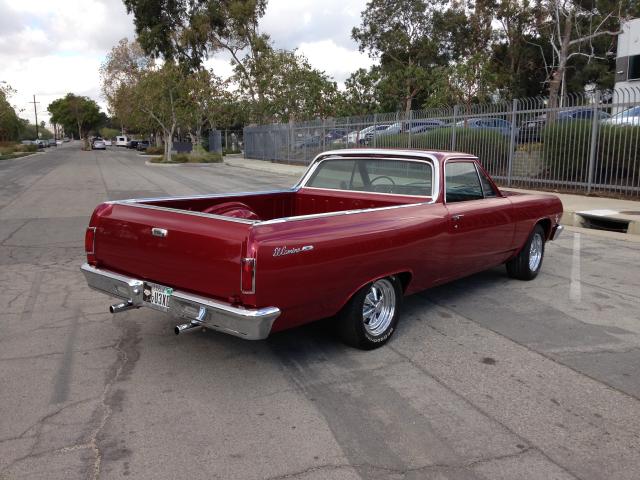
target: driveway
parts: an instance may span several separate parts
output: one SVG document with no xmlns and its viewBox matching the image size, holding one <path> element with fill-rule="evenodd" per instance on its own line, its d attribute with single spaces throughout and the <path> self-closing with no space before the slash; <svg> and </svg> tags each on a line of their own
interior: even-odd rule
<svg viewBox="0 0 640 480">
<path fill-rule="evenodd" d="M 408 298 L 398 331 L 389 345 L 371 352 L 356 351 L 337 342 L 323 322 L 251 342 L 211 332 L 175 337 L 175 319 L 146 309 L 109 315 L 107 298 L 88 289 L 81 274 L 84 230 L 94 206 L 107 199 L 256 190 L 292 185 L 298 177 L 222 165 L 166 167 L 147 166 L 135 152 L 112 147 L 105 151 L 82 152 L 77 144 L 66 144 L 40 155 L 0 163 L 0 479 L 63 479 L 78 478 L 203 479 L 639 479 L 640 470 L 640 244 L 572 232 L 549 244 L 541 275 L 533 282 L 510 281 L 501 267 Z"/>
</svg>

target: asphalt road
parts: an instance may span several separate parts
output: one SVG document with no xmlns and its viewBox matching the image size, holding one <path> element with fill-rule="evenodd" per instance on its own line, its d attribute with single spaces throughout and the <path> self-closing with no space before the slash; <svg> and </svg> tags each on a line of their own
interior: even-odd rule
<svg viewBox="0 0 640 480">
<path fill-rule="evenodd" d="M 533 282 L 510 281 L 500 267 L 409 298 L 394 341 L 375 351 L 362 353 L 339 344 L 322 323 L 278 334 L 263 342 L 250 342 L 211 332 L 175 337 L 172 318 L 146 309 L 111 316 L 107 311 L 109 299 L 88 289 L 78 268 L 83 261 L 83 233 L 93 206 L 106 199 L 261 189 L 292 184 L 296 178 L 223 165 L 200 167 L 149 167 L 132 151 L 81 152 L 78 145 L 67 145 L 27 158 L 0 163 L 0 479 L 61 479 L 90 478 L 209 479 L 639 479 L 640 470 L 640 244 L 569 232 L 548 247 L 541 275 Z"/>
</svg>

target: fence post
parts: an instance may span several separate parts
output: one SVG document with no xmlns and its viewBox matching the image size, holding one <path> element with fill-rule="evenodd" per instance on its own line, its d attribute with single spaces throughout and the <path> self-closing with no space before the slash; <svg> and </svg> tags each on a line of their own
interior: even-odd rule
<svg viewBox="0 0 640 480">
<path fill-rule="evenodd" d="M 588 170 L 587 194 L 591 194 L 594 173 L 597 145 L 597 141 L 599 120 L 598 109 L 601 98 L 601 93 L 598 89 L 595 93 L 595 98 L 592 115 L 592 123 L 591 140 L 589 157 Z"/>
<path fill-rule="evenodd" d="M 512 183 L 512 169 L 516 146 L 516 138 L 517 126 L 516 128 L 517 118 L 518 100 L 513 98 L 511 117 L 510 145 L 508 161 L 508 172 L 507 185 L 510 187 Z"/>
<path fill-rule="evenodd" d="M 374 113 L 374 127 L 372 133 L 373 133 L 372 137 L 373 143 L 373 148 L 377 147 L 376 146 L 376 135 L 377 129 L 376 131 L 377 125 L 377 113 Z"/>
<path fill-rule="evenodd" d="M 413 110 L 409 110 L 409 117 L 407 122 L 408 142 L 408 148 L 411 149 L 411 134 L 412 124 L 413 114 Z"/>
<path fill-rule="evenodd" d="M 456 126 L 458 111 L 458 105 L 454 105 L 453 112 L 452 128 L 451 149 L 453 151 L 455 151 L 456 147 Z"/>
</svg>

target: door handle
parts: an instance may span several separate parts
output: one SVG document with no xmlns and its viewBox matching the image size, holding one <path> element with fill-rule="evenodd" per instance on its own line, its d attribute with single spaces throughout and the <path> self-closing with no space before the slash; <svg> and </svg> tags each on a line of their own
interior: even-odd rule
<svg viewBox="0 0 640 480">
<path fill-rule="evenodd" d="M 454 214 L 456 215 L 452 215 L 451 218 L 453 221 L 457 221 L 464 217 L 464 215 L 462 214 Z"/>
</svg>

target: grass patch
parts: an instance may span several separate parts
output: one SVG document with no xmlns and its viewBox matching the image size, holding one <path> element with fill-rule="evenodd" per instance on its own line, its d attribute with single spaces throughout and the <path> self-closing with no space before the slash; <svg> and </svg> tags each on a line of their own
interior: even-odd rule
<svg viewBox="0 0 640 480">
<path fill-rule="evenodd" d="M 6 160 L 15 159 L 31 155 L 32 152 L 19 152 L 15 153 L 5 154 L 0 154 L 0 160 Z"/>
<path fill-rule="evenodd" d="M 155 157 L 149 161 L 152 163 L 178 164 L 185 163 L 222 163 L 223 160 L 221 155 L 217 153 L 191 153 L 189 154 L 183 153 L 173 154 L 169 163 L 162 157 Z"/>
</svg>

